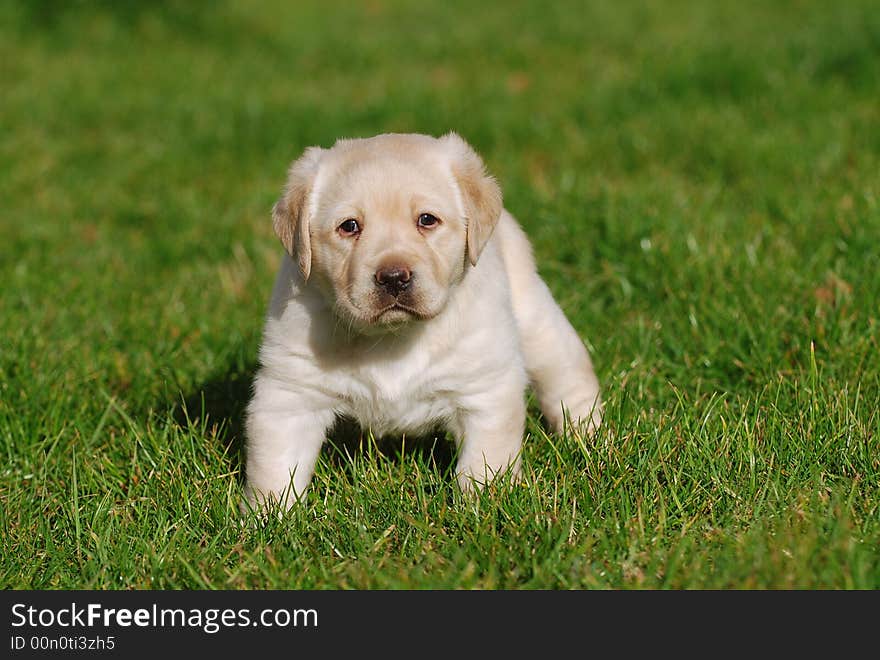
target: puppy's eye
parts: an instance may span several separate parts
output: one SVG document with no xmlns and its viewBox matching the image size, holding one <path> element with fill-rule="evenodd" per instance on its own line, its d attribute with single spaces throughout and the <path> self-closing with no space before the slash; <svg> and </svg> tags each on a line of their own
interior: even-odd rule
<svg viewBox="0 0 880 660">
<path fill-rule="evenodd" d="M 440 220 L 432 214 L 426 213 L 422 213 L 418 218 L 417 223 L 420 228 L 432 228 L 440 224 Z"/>
<path fill-rule="evenodd" d="M 338 231 L 344 235 L 350 236 L 360 233 L 360 226 L 357 220 L 350 218 L 342 222 L 338 227 Z"/>
</svg>

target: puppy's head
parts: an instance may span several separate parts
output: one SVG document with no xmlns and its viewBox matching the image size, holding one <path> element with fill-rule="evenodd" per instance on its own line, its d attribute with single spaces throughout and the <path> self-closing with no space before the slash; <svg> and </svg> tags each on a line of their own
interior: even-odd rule
<svg viewBox="0 0 880 660">
<path fill-rule="evenodd" d="M 331 301 L 340 318 L 357 329 L 382 328 L 436 316 L 445 306 L 454 287 L 461 281 L 469 264 L 474 266 L 500 217 L 502 208 L 501 191 L 471 147 L 453 132 L 440 138 L 411 134 L 388 134 L 366 139 L 340 140 L 330 149 L 311 147 L 291 166 L 284 194 L 273 209 L 274 230 L 301 270 L 304 279 L 319 287 Z"/>
</svg>

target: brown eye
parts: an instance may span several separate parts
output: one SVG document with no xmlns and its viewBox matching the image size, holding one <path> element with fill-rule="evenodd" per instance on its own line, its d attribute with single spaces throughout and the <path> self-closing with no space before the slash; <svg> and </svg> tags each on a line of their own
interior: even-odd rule
<svg viewBox="0 0 880 660">
<path fill-rule="evenodd" d="M 418 217 L 417 225 L 421 228 L 432 228 L 440 224 L 440 220 L 432 214 L 424 213 Z"/>
<path fill-rule="evenodd" d="M 338 230 L 344 235 L 350 236 L 360 233 L 360 226 L 357 220 L 351 218 L 345 220 L 338 226 Z"/>
</svg>

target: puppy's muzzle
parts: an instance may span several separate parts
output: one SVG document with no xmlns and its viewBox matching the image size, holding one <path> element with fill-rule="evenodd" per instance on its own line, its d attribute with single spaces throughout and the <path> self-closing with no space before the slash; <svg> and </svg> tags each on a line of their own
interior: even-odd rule
<svg viewBox="0 0 880 660">
<path fill-rule="evenodd" d="M 394 264 L 395 265 L 384 266 L 378 269 L 374 276 L 376 286 L 391 296 L 395 298 L 399 297 L 411 284 L 413 275 L 411 270 L 404 265 Z"/>
</svg>

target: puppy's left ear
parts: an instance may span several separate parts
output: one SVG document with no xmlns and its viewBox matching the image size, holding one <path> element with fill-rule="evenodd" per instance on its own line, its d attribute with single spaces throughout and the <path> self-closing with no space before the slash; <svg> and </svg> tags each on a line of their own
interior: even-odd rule
<svg viewBox="0 0 880 660">
<path fill-rule="evenodd" d="M 298 264 L 305 280 L 309 278 L 311 263 L 311 247 L 309 233 L 310 216 L 309 201 L 314 181 L 323 150 L 319 147 L 308 147 L 300 158 L 293 162 L 289 169 L 287 181 L 282 195 L 273 208 L 273 225 L 275 232 L 287 251 Z"/>
<path fill-rule="evenodd" d="M 478 258 L 488 241 L 500 218 L 503 206 L 501 189 L 494 178 L 486 172 L 484 163 L 471 146 L 453 131 L 440 138 L 451 151 L 452 172 L 461 193 L 467 221 L 467 251 L 470 264 L 476 265 Z"/>
</svg>

